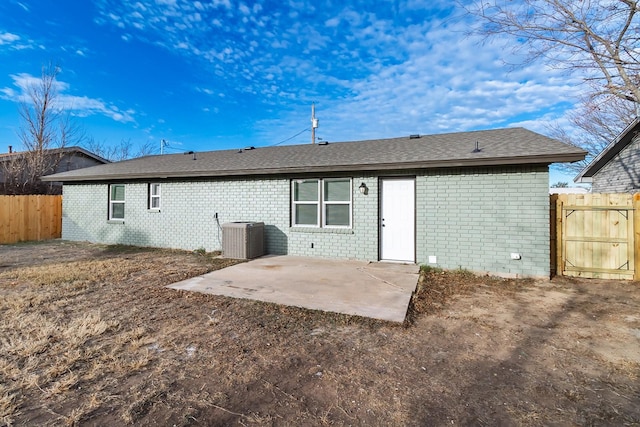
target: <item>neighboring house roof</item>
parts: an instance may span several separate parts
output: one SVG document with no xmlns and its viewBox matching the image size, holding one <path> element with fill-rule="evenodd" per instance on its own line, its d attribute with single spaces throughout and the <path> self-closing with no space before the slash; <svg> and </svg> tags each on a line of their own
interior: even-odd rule
<svg viewBox="0 0 640 427">
<path fill-rule="evenodd" d="M 63 153 L 66 154 L 75 154 L 77 153 L 82 154 L 97 161 L 101 163 L 110 163 L 110 161 L 99 156 L 81 147 L 77 146 L 71 146 L 69 147 L 56 148 L 48 149 L 44 150 L 45 155 L 49 154 L 51 155 Z M 0 153 L 0 162 L 3 162 L 13 158 L 19 157 L 23 155 L 29 151 L 15 151 L 10 153 Z"/>
<path fill-rule="evenodd" d="M 615 140 L 608 144 L 601 153 L 600 153 L 574 178 L 574 182 L 579 183 L 591 183 L 593 176 L 597 173 L 608 163 L 625 148 L 633 142 L 633 140 L 640 130 L 640 117 L 637 118 L 622 131 Z"/>
<path fill-rule="evenodd" d="M 549 193 L 552 194 L 584 194 L 589 193 L 589 190 L 585 188 L 581 187 L 573 187 L 559 188 L 553 187 L 549 189 Z"/>
<path fill-rule="evenodd" d="M 577 148 L 522 128 L 504 129 L 406 137 L 399 138 L 323 144 L 313 144 L 201 152 L 194 153 L 150 156 L 46 176 L 43 180 L 64 182 L 156 178 L 185 178 L 333 172 L 374 171 L 428 168 L 526 164 L 548 164 L 556 162 L 570 162 L 584 159 L 586 152 Z"/>
</svg>

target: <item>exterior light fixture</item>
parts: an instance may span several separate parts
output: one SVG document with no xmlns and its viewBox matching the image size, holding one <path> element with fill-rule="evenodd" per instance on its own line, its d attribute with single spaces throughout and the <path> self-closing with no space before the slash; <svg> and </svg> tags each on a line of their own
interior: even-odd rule
<svg viewBox="0 0 640 427">
<path fill-rule="evenodd" d="M 368 193 L 368 189 L 365 183 L 363 181 L 359 187 L 360 193 L 366 195 Z"/>
</svg>

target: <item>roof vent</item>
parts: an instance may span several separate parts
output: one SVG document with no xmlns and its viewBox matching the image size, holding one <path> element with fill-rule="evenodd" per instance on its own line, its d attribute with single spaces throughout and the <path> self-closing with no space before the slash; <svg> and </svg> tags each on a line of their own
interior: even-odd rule
<svg viewBox="0 0 640 427">
<path fill-rule="evenodd" d="M 320 141 L 319 140 L 318 145 L 328 145 L 329 143 L 328 141 L 324 140 Z"/>
<path fill-rule="evenodd" d="M 476 153 L 478 153 L 482 151 L 482 150 L 479 146 L 479 141 L 476 141 L 475 145 L 475 149 L 471 152 Z"/>
<path fill-rule="evenodd" d="M 256 148 L 253 146 L 249 146 L 244 148 L 245 151 L 249 150 L 253 150 Z"/>
<path fill-rule="evenodd" d="M 417 139 L 421 138 L 421 135 L 419 134 L 411 134 L 410 136 L 409 134 L 409 139 Z"/>
</svg>

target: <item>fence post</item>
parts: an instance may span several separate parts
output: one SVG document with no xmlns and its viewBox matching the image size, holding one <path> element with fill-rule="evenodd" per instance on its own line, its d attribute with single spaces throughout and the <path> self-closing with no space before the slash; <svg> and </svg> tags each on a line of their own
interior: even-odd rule
<svg viewBox="0 0 640 427">
<path fill-rule="evenodd" d="M 635 193 L 633 196 L 633 229 L 634 231 L 632 236 L 633 240 L 632 244 L 634 245 L 634 280 L 640 280 L 640 193 Z"/>
<path fill-rule="evenodd" d="M 563 243 L 563 197 L 561 197 L 566 195 L 558 195 L 556 202 L 556 207 L 555 211 L 556 215 L 555 221 L 556 221 L 556 265 L 556 275 L 564 275 Z"/>
<path fill-rule="evenodd" d="M 549 217 L 550 225 L 550 269 L 551 277 L 557 275 L 557 268 L 556 270 L 557 262 L 557 254 L 556 247 L 557 243 L 556 240 L 557 236 L 556 229 L 556 208 L 557 194 L 550 194 L 550 213 Z"/>
</svg>

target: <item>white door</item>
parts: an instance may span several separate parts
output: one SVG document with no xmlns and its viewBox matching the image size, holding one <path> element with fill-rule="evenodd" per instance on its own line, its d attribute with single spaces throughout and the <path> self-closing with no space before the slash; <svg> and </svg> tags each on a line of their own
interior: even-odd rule
<svg viewBox="0 0 640 427">
<path fill-rule="evenodd" d="M 382 260 L 387 260 L 415 262 L 415 179 L 401 178 L 403 179 L 383 179 L 381 187 L 380 227 L 381 251 L 380 255 Z"/>
</svg>

